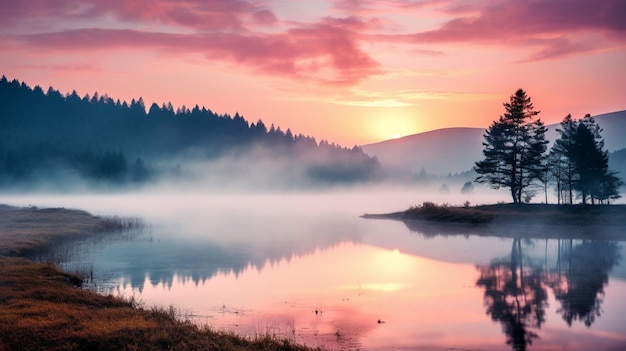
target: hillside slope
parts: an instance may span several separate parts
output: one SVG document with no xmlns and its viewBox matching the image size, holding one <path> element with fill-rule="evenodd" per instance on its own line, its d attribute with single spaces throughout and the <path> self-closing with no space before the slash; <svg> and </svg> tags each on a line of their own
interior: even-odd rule
<svg viewBox="0 0 626 351">
<path fill-rule="evenodd" d="M 414 174 L 424 168 L 427 173 L 443 175 L 462 172 L 471 169 L 476 161 L 482 158 L 484 128 L 445 128 L 398 138 L 361 146 L 366 153 L 377 157 L 386 170 L 398 174 Z M 605 140 L 605 148 L 610 152 L 626 148 L 626 110 L 594 116 L 599 125 L 603 128 L 603 136 Z M 557 136 L 556 128 L 559 128 L 559 123 L 548 125 L 549 130 L 547 135 L 552 143 Z"/>
<path fill-rule="evenodd" d="M 39 85 L 32 88 L 24 83 L 1 76 L 0 85 L 0 189 L 31 189 L 35 186 L 42 186 L 64 191 L 75 186 L 133 186 L 166 177 L 174 182 L 194 178 L 222 188 L 226 182 L 239 181 L 235 186 L 243 185 L 258 188 L 270 186 L 310 186 L 367 181 L 376 177 L 380 167 L 377 161 L 358 148 L 346 148 L 323 141 L 318 142 L 313 138 L 272 127 L 267 128 L 261 120 L 251 124 L 241 116 L 219 115 L 204 107 L 180 108 L 175 111 L 171 104 L 152 104 L 147 112 L 142 97 L 129 103 L 115 100 L 106 94 L 80 97 L 75 91 L 65 95 L 51 87 L 45 91 Z"/>
</svg>

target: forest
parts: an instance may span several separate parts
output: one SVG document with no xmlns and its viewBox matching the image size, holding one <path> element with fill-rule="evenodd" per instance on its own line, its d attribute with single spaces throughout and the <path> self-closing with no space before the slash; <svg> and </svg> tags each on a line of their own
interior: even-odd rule
<svg viewBox="0 0 626 351">
<path fill-rule="evenodd" d="M 174 109 L 171 103 L 153 104 L 147 109 L 142 98 L 134 99 L 129 103 L 98 92 L 80 97 L 76 91 L 64 94 L 50 87 L 45 91 L 40 86 L 30 87 L 26 83 L 1 77 L 0 85 L 0 188 L 29 188 L 43 184 L 59 189 L 71 188 L 78 182 L 84 181 L 87 186 L 105 187 L 136 186 L 165 177 L 186 177 L 190 171 L 186 168 L 187 162 L 203 162 L 208 164 L 227 158 L 255 158 L 258 162 L 238 171 L 242 173 L 254 173 L 260 166 L 259 155 L 282 161 L 279 165 L 272 163 L 293 185 L 349 183 L 372 180 L 381 175 L 381 168 L 376 158 L 368 156 L 358 147 L 348 148 L 300 134 L 294 135 L 290 129 L 284 131 L 272 124 L 269 128 L 260 120 L 251 124 L 241 115 L 218 114 L 204 107 L 195 106 L 191 109 L 184 106 Z"/>
</svg>

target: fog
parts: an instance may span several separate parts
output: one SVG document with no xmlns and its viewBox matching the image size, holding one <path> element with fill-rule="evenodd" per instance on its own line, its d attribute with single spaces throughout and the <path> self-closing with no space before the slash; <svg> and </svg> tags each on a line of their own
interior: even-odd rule
<svg viewBox="0 0 626 351">
<path fill-rule="evenodd" d="M 544 294 L 546 321 L 541 329 L 530 323 L 523 327 L 541 335 L 532 345 L 545 345 L 537 350 L 553 347 L 574 336 L 580 338 L 580 351 L 592 344 L 609 345 L 626 341 L 626 336 L 619 330 L 625 310 L 619 298 L 626 292 L 626 267 L 619 258 L 625 255 L 622 243 L 561 240 L 521 240 L 474 235 L 472 230 L 441 231 L 437 235 L 411 227 L 400 221 L 363 219 L 362 214 L 400 211 L 427 201 L 451 205 L 496 203 L 507 200 L 507 192 L 477 188 L 471 193 L 462 194 L 452 185 L 446 194 L 437 187 L 367 184 L 282 190 L 262 188 L 248 191 L 184 185 L 164 181 L 133 192 L 3 194 L 1 202 L 19 206 L 80 208 L 97 215 L 141 217 L 147 227 L 135 236 L 110 241 L 78 243 L 75 255 L 61 266 L 68 270 L 90 271 L 93 278 L 86 285 L 94 290 L 134 298 L 148 306 L 174 306 L 187 317 L 217 329 L 252 336 L 268 332 L 295 341 L 332 349 L 347 348 L 373 350 L 395 347 L 422 349 L 428 345 L 449 349 L 461 343 L 477 349 L 502 350 L 508 337 L 506 321 L 490 319 L 483 295 L 491 289 L 480 284 L 480 277 L 520 266 L 520 272 L 540 283 L 538 289 L 554 289 L 555 293 Z M 560 295 L 553 277 L 580 284 L 582 291 L 590 291 L 590 300 L 581 306 L 569 303 L 569 295 Z M 592 318 L 593 328 L 580 329 L 577 317 L 582 321 Z M 589 305 L 602 307 L 600 314 L 591 317 Z M 601 337 L 609 334 L 613 336 L 611 343 Z M 415 337 L 415 330 L 421 330 L 420 339 Z M 565 320 L 575 325 L 569 328 Z"/>
<path fill-rule="evenodd" d="M 250 193 L 202 190 L 169 186 L 153 187 L 137 192 L 103 194 L 36 194 L 2 195 L 2 202 L 17 206 L 60 207 L 82 209 L 97 215 L 139 217 L 148 225 L 147 234 L 148 238 L 184 248 L 190 260 L 202 260 L 202 249 L 223 256 L 217 264 L 219 269 L 239 271 L 251 264 L 260 268 L 268 261 L 275 261 L 313 252 L 318 249 L 325 249 L 343 242 L 361 242 L 380 226 L 390 224 L 359 218 L 366 213 L 385 213 L 401 211 L 425 201 L 433 201 L 438 203 L 461 204 L 466 201 L 474 203 L 500 201 L 502 197 L 473 194 L 443 194 L 418 188 L 371 186 L 327 189 L 315 191 L 263 192 Z M 154 245 L 146 251 L 147 259 L 154 261 L 147 266 L 161 265 L 161 270 L 167 270 L 167 252 L 153 251 L 160 246 Z M 395 244 L 383 241 L 377 244 L 389 249 Z M 125 255 L 139 255 L 128 250 Z M 171 266 L 170 279 L 176 268 Z M 398 222 L 393 224 L 402 228 L 403 224 Z"/>
</svg>

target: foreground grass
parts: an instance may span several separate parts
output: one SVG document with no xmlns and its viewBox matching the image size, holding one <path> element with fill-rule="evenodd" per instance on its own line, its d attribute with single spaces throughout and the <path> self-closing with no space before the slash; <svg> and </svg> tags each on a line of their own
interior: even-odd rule
<svg viewBox="0 0 626 351">
<path fill-rule="evenodd" d="M 0 206 L 0 351 L 17 350 L 307 350 L 310 349 L 272 338 L 268 336 L 248 339 L 198 326 L 191 322 L 177 319 L 173 309 L 142 308 L 134 302 L 111 296 L 106 296 L 79 289 L 82 279 L 78 276 L 60 271 L 51 263 L 35 263 L 21 256 L 28 254 L 36 254 L 60 242 L 73 238 L 124 229 L 129 223 L 118 219 L 99 218 L 82 211 L 59 209 L 49 209 L 19 208 Z"/>
</svg>

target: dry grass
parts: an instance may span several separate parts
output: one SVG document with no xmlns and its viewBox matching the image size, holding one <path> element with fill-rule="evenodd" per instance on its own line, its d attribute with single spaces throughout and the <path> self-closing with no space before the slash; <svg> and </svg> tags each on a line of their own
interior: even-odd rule
<svg viewBox="0 0 626 351">
<path fill-rule="evenodd" d="M 140 221 L 133 219 L 125 219 L 116 217 L 104 218 L 94 216 L 84 211 L 59 208 L 53 208 L 39 209 L 34 207 L 22 208 L 0 205 L 0 256 L 25 256 L 46 251 L 53 246 L 68 240 L 74 240 L 91 236 L 101 235 L 103 233 L 123 230 L 134 226 L 141 225 Z"/>
<path fill-rule="evenodd" d="M 404 220 L 424 220 L 434 222 L 468 224 L 516 224 L 540 222 L 553 225 L 583 225 L 626 226 L 626 205 L 557 205 L 535 204 L 504 204 L 484 205 L 472 207 L 466 206 L 462 207 L 445 205 L 438 205 L 431 202 L 425 202 L 419 206 L 414 206 L 403 212 L 376 215 L 368 214 L 364 215 L 365 218 L 397 219 Z"/>
<path fill-rule="evenodd" d="M 421 233 L 427 236 L 446 235 L 470 235 L 535 238 L 563 238 L 617 240 L 626 240 L 626 205 L 563 205 L 529 204 L 499 204 L 461 207 L 445 205 L 437 205 L 430 202 L 426 202 L 419 206 L 414 206 L 405 211 L 386 214 L 367 214 L 362 217 L 376 219 L 391 219 L 403 221 L 410 230 Z"/>
<path fill-rule="evenodd" d="M 58 209 L 20 209 L 2 206 L 0 210 L 0 303 L 0 351 L 19 350 L 310 350 L 304 347 L 268 337 L 260 337 L 252 340 L 200 327 L 190 322 L 177 319 L 173 309 L 142 308 L 134 302 L 79 289 L 81 277 L 59 271 L 52 263 L 35 263 L 17 255 L 37 253 L 61 241 L 123 228 L 126 224 L 121 220 L 102 219 L 81 211 Z"/>
</svg>

